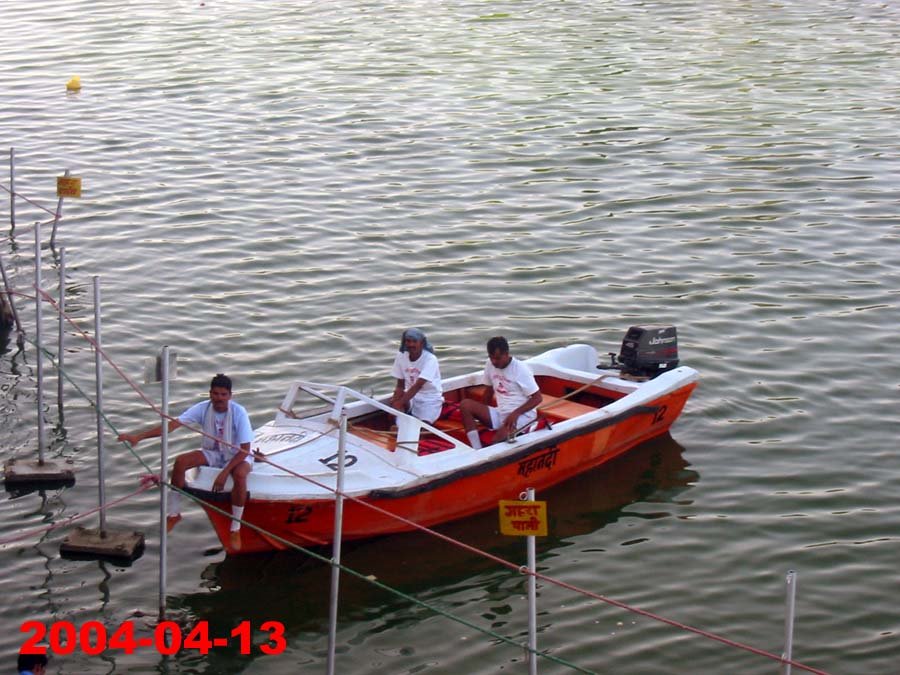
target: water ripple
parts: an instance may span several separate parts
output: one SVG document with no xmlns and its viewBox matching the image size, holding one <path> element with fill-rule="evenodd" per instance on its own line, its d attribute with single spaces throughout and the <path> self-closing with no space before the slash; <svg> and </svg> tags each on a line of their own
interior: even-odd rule
<svg viewBox="0 0 900 675">
<path fill-rule="evenodd" d="M 702 370 L 701 384 L 673 433 L 682 445 L 568 488 L 585 508 L 571 507 L 564 491 L 553 498 L 558 530 L 541 553 L 546 570 L 581 585 L 754 644 L 770 645 L 782 629 L 770 614 L 788 567 L 803 570 L 803 626 L 796 647 L 826 671 L 892 672 L 897 601 L 886 591 L 895 575 L 893 465 L 900 370 L 895 358 L 897 271 L 897 6 L 880 2 L 769 5 L 618 2 L 585 13 L 583 4 L 381 3 L 148 3 L 126 8 L 106 2 L 12 2 L 0 9 L 8 38 L 0 41 L 0 68 L 8 95 L 0 131 L 17 153 L 16 189 L 53 211 L 55 178 L 66 168 L 84 177 L 84 197 L 66 201 L 59 236 L 69 252 L 69 310 L 90 329 L 89 276 L 102 276 L 105 344 L 118 365 L 135 378 L 162 343 L 179 351 L 178 408 L 204 395 L 210 372 L 231 371 L 256 423 L 271 415 L 290 379 L 302 376 L 387 391 L 387 367 L 403 326 L 421 325 L 436 344 L 445 376 L 479 367 L 486 337 L 505 332 L 523 357 L 573 340 L 616 351 L 629 324 L 677 323 L 682 360 Z M 296 663 L 322 666 L 325 574 L 282 557 L 249 565 L 226 559 L 198 514 L 173 552 L 171 600 L 186 620 L 247 614 L 247 582 L 289 626 L 289 653 L 266 672 L 296 672 Z M 542 646 L 601 672 L 662 672 L 690 662 L 690 672 L 770 672 L 771 665 L 546 587 L 541 590 Z M 358 590 L 345 603 L 340 660 L 346 672 L 486 672 L 521 667 L 522 654 L 371 591 Z M 155 602 L 153 549 L 129 571 L 56 559 L 57 534 L 29 548 L 4 551 L 8 571 L 32 589 L 5 615 L 8 653 L 24 617 L 123 620 Z M 366 547 L 365 567 L 389 556 L 397 583 L 522 640 L 522 580 L 459 557 L 418 565 L 429 544 L 401 537 Z M 92 507 L 94 411 L 75 397 L 52 450 L 76 462 L 79 488 L 49 495 L 18 495 L 6 501 L 4 534 Z M 36 414 L 33 355 L 8 351 L 0 359 L 0 427 L 7 455 L 34 451 Z M 31 223 L 49 214 L 21 202 L 0 254 L 18 289 L 31 284 Z M 153 415 L 118 379 L 106 383 L 106 401 L 117 428 L 148 424 Z M 233 655 L 177 656 L 179 669 L 230 671 L 251 665 Z M 135 474 L 131 455 L 114 445 L 109 480 L 117 492 L 129 490 Z M 123 508 L 122 521 L 154 531 L 155 500 L 148 494 Z M 72 332 L 71 372 L 91 389 L 90 351 Z M 494 546 L 492 519 L 458 529 Z M 117 656 L 118 669 L 154 668 L 153 656 Z M 86 657 L 71 656 L 67 669 L 99 673 Z M 56 261 L 48 251 L 45 285 L 55 290 Z M 82 91 L 67 95 L 64 82 L 78 73 Z"/>
</svg>

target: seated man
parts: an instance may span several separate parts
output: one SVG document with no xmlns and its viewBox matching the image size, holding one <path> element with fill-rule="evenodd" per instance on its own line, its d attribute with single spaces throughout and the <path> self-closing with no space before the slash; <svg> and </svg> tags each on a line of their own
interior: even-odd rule
<svg viewBox="0 0 900 675">
<path fill-rule="evenodd" d="M 510 355 L 508 342 L 503 336 L 490 338 L 487 344 L 488 360 L 484 368 L 483 382 L 487 387 L 482 403 L 469 399 L 463 399 L 460 408 L 464 427 L 471 446 L 477 450 L 482 447 L 478 433 L 476 420 L 499 432 L 501 438 L 508 438 L 534 421 L 537 414 L 535 408 L 542 402 L 542 396 L 534 377 L 528 366 Z M 497 407 L 489 406 L 495 393 L 497 401 Z"/>
<path fill-rule="evenodd" d="M 229 476 L 234 480 L 231 495 L 231 512 L 235 519 L 231 521 L 231 546 L 236 549 L 240 549 L 240 527 L 247 495 L 247 478 L 253 466 L 250 448 L 254 435 L 248 415 L 244 407 L 232 400 L 232 380 L 224 374 L 218 374 L 210 381 L 209 400 L 197 403 L 168 424 L 169 431 L 191 424 L 204 432 L 201 442 L 201 449 L 179 455 L 175 460 L 171 476 L 172 485 L 183 489 L 187 470 L 200 466 L 210 466 L 220 470 L 212 486 L 215 492 L 222 491 Z M 162 425 L 157 425 L 151 428 L 133 433 L 121 433 L 118 438 L 134 447 L 142 440 L 158 437 L 162 434 Z M 180 506 L 180 493 L 173 491 L 168 499 L 167 529 L 171 530 L 181 519 Z"/>
<path fill-rule="evenodd" d="M 404 331 L 399 350 L 395 358 L 391 373 L 397 380 L 396 386 L 389 404 L 394 408 L 411 414 L 422 421 L 433 423 L 440 415 L 443 404 L 441 376 L 437 359 L 430 344 L 422 331 L 416 328 L 411 328 Z"/>
</svg>

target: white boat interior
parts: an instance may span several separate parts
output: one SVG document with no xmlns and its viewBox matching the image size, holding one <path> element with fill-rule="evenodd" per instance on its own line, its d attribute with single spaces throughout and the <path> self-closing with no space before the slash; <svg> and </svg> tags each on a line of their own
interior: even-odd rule
<svg viewBox="0 0 900 675">
<path fill-rule="evenodd" d="M 256 462 L 247 482 L 254 499 L 282 500 L 302 498 L 323 499 L 334 496 L 342 436 L 344 440 L 344 492 L 358 497 L 374 491 L 406 489 L 477 465 L 526 452 L 530 448 L 552 444 L 553 439 L 635 409 L 697 380 L 698 372 L 682 365 L 651 379 L 628 379 L 617 369 L 599 367 L 597 350 L 583 343 L 547 351 L 524 361 L 531 369 L 543 390 L 542 380 L 566 383 L 568 391 L 586 390 L 592 398 L 588 404 L 545 393 L 538 415 L 547 422 L 543 427 L 475 450 L 467 444 L 460 421 L 439 419 L 433 426 L 387 406 L 388 397 L 373 398 L 349 387 L 298 380 L 292 384 L 272 420 L 256 429 L 252 448 L 266 458 Z M 483 391 L 480 371 L 444 380 L 445 400 L 451 401 Z M 188 475 L 190 487 L 210 491 L 219 470 L 203 466 Z M 346 417 L 346 433 L 341 433 L 341 417 Z M 224 490 L 231 490 L 230 478 Z"/>
</svg>

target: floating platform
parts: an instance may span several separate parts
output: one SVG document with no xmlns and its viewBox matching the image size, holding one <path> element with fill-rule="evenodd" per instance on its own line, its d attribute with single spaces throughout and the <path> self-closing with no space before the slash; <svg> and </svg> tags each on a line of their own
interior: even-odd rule
<svg viewBox="0 0 900 675">
<path fill-rule="evenodd" d="M 38 460 L 10 459 L 4 467 L 5 476 L 4 480 L 7 487 L 11 486 L 17 488 L 37 486 L 42 487 L 57 487 L 74 485 L 75 479 L 73 470 L 65 467 L 54 461 L 46 461 L 42 463 Z"/>
</svg>

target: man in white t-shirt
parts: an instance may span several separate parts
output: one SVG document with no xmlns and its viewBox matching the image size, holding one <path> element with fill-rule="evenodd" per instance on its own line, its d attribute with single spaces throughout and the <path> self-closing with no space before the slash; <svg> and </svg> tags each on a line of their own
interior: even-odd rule
<svg viewBox="0 0 900 675">
<path fill-rule="evenodd" d="M 222 491 L 229 476 L 234 480 L 231 494 L 232 514 L 234 518 L 231 523 L 231 547 L 240 550 L 240 527 L 247 496 L 247 477 L 252 469 L 250 446 L 254 436 L 249 417 L 245 408 L 232 400 L 232 380 L 224 374 L 217 374 L 211 381 L 208 400 L 193 405 L 175 420 L 169 422 L 169 432 L 187 424 L 202 432 L 201 449 L 179 455 L 175 460 L 171 476 L 171 483 L 178 488 L 184 488 L 186 471 L 194 467 L 205 466 L 221 469 L 212 486 L 215 492 Z M 167 529 L 171 530 L 182 518 L 180 511 L 180 493 L 172 490 L 168 500 Z M 134 447 L 142 440 L 160 436 L 162 431 L 161 424 L 152 428 L 131 434 L 124 433 L 119 435 L 118 440 L 127 442 Z"/>
<path fill-rule="evenodd" d="M 541 393 L 533 375 L 528 366 L 510 355 L 508 342 L 503 336 L 490 338 L 487 344 L 488 360 L 484 368 L 483 384 L 487 385 L 482 403 L 468 398 L 461 402 L 460 409 L 463 423 L 471 446 L 477 450 L 482 447 L 478 433 L 476 420 L 499 433 L 495 437 L 505 439 L 532 423 L 536 418 L 536 408 L 542 401 Z M 489 405 L 496 394 L 496 407 Z"/>
<path fill-rule="evenodd" d="M 395 409 L 410 413 L 415 417 L 429 423 L 433 422 L 440 416 L 443 404 L 441 376 L 437 359 L 430 344 L 422 331 L 416 328 L 411 328 L 404 331 L 399 349 L 393 364 L 391 374 L 397 379 L 396 386 L 389 404 Z"/>
</svg>

